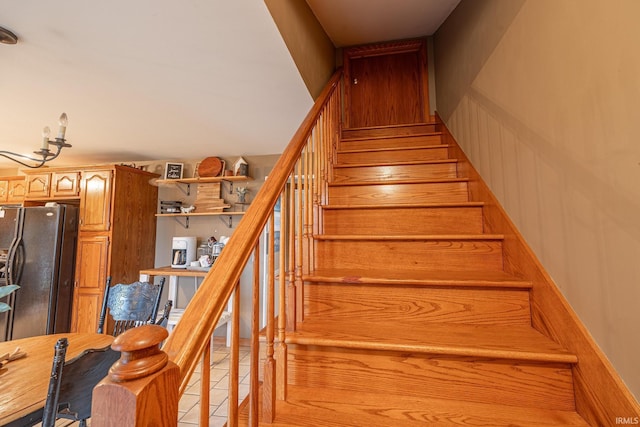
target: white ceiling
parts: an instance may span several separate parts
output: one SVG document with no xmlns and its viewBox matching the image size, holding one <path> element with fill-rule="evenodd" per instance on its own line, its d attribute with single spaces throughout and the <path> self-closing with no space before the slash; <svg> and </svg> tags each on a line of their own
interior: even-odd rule
<svg viewBox="0 0 640 427">
<path fill-rule="evenodd" d="M 50 164 L 59 166 L 113 162 L 139 162 L 160 159 L 195 159 L 213 156 L 259 155 L 281 153 L 312 104 L 312 100 L 262 0 L 152 0 L 93 2 L 82 0 L 47 1 L 29 0 L 0 0 L 0 25 L 14 32 L 19 38 L 18 45 L 0 45 L 0 150 L 29 153 L 40 148 L 42 127 L 49 126 L 55 137 L 58 116 L 64 111 L 69 117 L 67 139 L 73 146 Z M 432 34 L 460 0 L 308 0 L 310 6 L 335 44 L 340 46 Z M 0 156 L 0 168 L 16 166 Z"/>
<path fill-rule="evenodd" d="M 350 46 L 383 41 L 398 40 L 432 35 L 461 0 L 306 0 L 309 5 L 336 47 Z"/>
</svg>

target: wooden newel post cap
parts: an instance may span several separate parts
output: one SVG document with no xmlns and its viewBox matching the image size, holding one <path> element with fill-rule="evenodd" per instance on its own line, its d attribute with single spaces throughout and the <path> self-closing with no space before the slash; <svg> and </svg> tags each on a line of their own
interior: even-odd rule
<svg viewBox="0 0 640 427">
<path fill-rule="evenodd" d="M 133 328 L 123 333 L 115 338 L 111 346 L 113 350 L 121 352 L 121 358 L 110 368 L 109 377 L 113 382 L 124 382 L 148 376 L 160 370 L 165 367 L 168 361 L 168 355 L 160 350 L 160 344 L 168 337 L 169 333 L 164 327 L 157 325 L 145 325 L 139 327 Z"/>
</svg>

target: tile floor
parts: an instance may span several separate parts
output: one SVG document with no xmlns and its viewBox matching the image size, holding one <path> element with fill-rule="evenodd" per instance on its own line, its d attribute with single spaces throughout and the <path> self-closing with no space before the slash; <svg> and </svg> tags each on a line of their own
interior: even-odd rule
<svg viewBox="0 0 640 427">
<path fill-rule="evenodd" d="M 210 427 L 224 426 L 227 420 L 228 408 L 228 400 L 229 366 L 230 356 L 229 349 L 225 345 L 224 341 L 214 342 L 211 360 L 210 387 L 209 423 Z M 189 384 L 179 403 L 178 416 L 178 427 L 191 427 L 199 425 L 200 403 L 200 365 L 191 377 Z M 249 391 L 250 351 L 250 347 L 240 346 L 239 376 L 239 404 L 243 401 Z"/>
</svg>

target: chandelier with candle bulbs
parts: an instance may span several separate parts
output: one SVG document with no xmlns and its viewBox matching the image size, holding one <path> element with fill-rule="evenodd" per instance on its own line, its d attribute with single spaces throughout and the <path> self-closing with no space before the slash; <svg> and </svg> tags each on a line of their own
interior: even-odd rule
<svg viewBox="0 0 640 427">
<path fill-rule="evenodd" d="M 57 136 L 54 140 L 50 140 L 50 129 L 48 126 L 43 129 L 42 136 L 42 145 L 40 150 L 34 151 L 34 155 L 30 155 L 20 154 L 12 152 L 0 150 L 0 156 L 4 157 L 29 168 L 37 168 L 42 167 L 45 163 L 57 158 L 63 148 L 72 146 L 66 142 L 65 136 L 68 119 L 66 113 L 62 113 L 59 119 L 59 128 Z M 52 146 L 56 148 L 51 149 Z"/>
</svg>

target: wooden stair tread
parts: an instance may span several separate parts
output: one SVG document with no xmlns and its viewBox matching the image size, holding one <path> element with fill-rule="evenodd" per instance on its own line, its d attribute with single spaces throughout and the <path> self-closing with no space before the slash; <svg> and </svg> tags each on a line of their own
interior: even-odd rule
<svg viewBox="0 0 640 427">
<path fill-rule="evenodd" d="M 427 240 L 431 241 L 452 240 L 460 241 L 463 240 L 503 240 L 505 235 L 491 234 L 483 234 L 471 235 L 461 234 L 457 235 L 453 234 L 443 235 L 329 235 L 323 234 L 325 235 L 315 235 L 312 237 L 316 240 L 332 240 L 351 241 L 355 240 L 362 241 L 416 241 L 418 240 L 423 241 Z"/>
<path fill-rule="evenodd" d="M 467 271 L 440 271 L 436 272 L 414 271 L 405 271 L 401 272 L 385 270 L 368 269 L 364 270 L 344 269 L 318 269 L 304 276 L 302 280 L 316 282 L 391 285 L 438 286 L 467 287 L 478 287 L 512 288 L 531 289 L 532 283 L 500 271 L 483 271 L 479 272 Z"/>
<path fill-rule="evenodd" d="M 358 130 L 365 130 L 386 129 L 390 129 L 409 128 L 418 127 L 426 125 L 436 125 L 440 123 L 432 116 L 430 116 L 428 121 L 417 122 L 413 123 L 395 124 L 389 124 L 366 126 L 354 126 L 342 129 L 347 131 Z"/>
<path fill-rule="evenodd" d="M 440 124 L 434 121 L 435 122 L 424 123 L 413 125 L 397 125 L 381 126 L 358 128 L 342 128 L 340 135 L 341 138 L 350 138 L 367 137 L 384 136 L 407 135 L 411 135 L 434 132 L 441 131 Z"/>
<path fill-rule="evenodd" d="M 333 165 L 334 169 L 338 168 L 351 168 L 372 167 L 387 166 L 391 165 L 396 166 L 419 165 L 428 165 L 439 164 L 454 163 L 458 163 L 459 159 L 455 159 L 445 159 L 423 160 L 399 161 L 400 162 L 382 163 L 378 162 L 374 163 L 363 163 L 359 164 L 357 163 L 339 164 Z"/>
<path fill-rule="evenodd" d="M 348 205 L 327 205 L 322 207 L 323 210 L 357 209 L 388 209 L 395 208 L 399 209 L 406 208 L 406 209 L 413 208 L 439 208 L 462 207 L 482 207 L 486 204 L 483 202 L 458 202 L 454 203 L 450 202 L 444 203 L 426 203 L 404 204 L 392 204 Z"/>
<path fill-rule="evenodd" d="M 378 152 L 393 151 L 416 150 L 428 149 L 441 148 L 447 148 L 450 146 L 446 144 L 435 144 L 433 145 L 418 145 L 410 147 L 393 147 L 383 148 L 361 149 L 340 149 L 336 151 L 337 154 L 356 153 L 363 153 Z"/>
<path fill-rule="evenodd" d="M 526 427 L 539 427 L 555 425 L 572 426 L 589 426 L 576 412 L 470 402 L 443 399 L 396 396 L 390 393 L 359 392 L 355 393 L 344 390 L 288 385 L 288 401 L 276 401 L 276 418 L 272 424 L 259 423 L 260 426 L 282 427 L 287 426 L 313 427 L 320 426 L 404 426 L 408 427 L 429 425 L 440 426 L 483 426 L 504 427 L 516 425 Z M 248 405 L 243 405 L 239 419 L 241 427 L 248 425 Z"/>
<path fill-rule="evenodd" d="M 475 357 L 497 359 L 570 364 L 578 362 L 576 356 L 529 326 L 468 325 L 464 324 L 428 323 L 418 326 L 413 324 L 407 329 L 397 322 L 393 325 L 369 320 L 363 321 L 338 322 L 312 318 L 300 323 L 297 330 L 287 335 L 287 342 L 293 344 L 339 347 L 372 351 L 386 351 L 409 352 L 436 355 Z"/>
<path fill-rule="evenodd" d="M 341 183 L 332 182 L 327 185 L 330 187 L 343 187 L 354 186 L 397 185 L 406 184 L 427 183 L 466 183 L 470 180 L 467 178 L 442 178 L 438 179 L 409 179 L 394 181 L 357 181 Z"/>
</svg>

